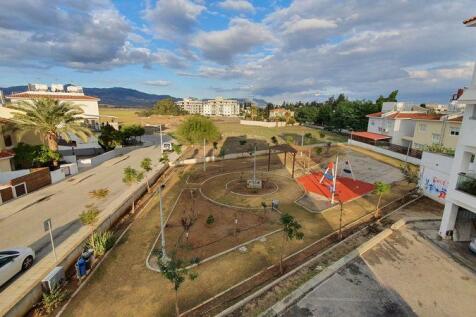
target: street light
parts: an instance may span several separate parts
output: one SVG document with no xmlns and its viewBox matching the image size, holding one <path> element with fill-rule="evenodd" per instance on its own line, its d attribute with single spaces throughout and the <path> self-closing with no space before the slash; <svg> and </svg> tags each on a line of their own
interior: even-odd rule
<svg viewBox="0 0 476 317">
<path fill-rule="evenodd" d="M 162 197 L 162 190 L 165 186 L 165 184 L 160 184 L 158 189 L 159 197 L 160 220 L 161 232 L 161 246 L 162 260 L 163 260 L 167 261 L 168 259 L 166 254 L 165 243 L 165 232 L 163 216 Z"/>
</svg>

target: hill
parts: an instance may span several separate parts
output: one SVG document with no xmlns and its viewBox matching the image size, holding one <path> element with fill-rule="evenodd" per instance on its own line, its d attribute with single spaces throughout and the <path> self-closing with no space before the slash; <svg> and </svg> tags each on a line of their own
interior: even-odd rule
<svg viewBox="0 0 476 317">
<path fill-rule="evenodd" d="M 140 108 L 151 107 L 159 100 L 167 98 L 171 98 L 174 100 L 179 100 L 169 95 L 158 95 L 145 93 L 137 90 L 122 87 L 102 88 L 88 88 L 84 87 L 83 90 L 86 95 L 95 96 L 101 98 L 100 104 L 107 105 L 113 107 L 125 107 Z M 4 93 L 5 97 L 13 93 L 22 92 L 27 90 L 27 86 L 11 86 L 13 87 L 0 88 Z"/>
</svg>

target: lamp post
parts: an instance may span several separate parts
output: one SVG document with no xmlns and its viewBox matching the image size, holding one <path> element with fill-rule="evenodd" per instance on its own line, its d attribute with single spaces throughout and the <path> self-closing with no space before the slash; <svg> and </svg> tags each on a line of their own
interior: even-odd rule
<svg viewBox="0 0 476 317">
<path fill-rule="evenodd" d="M 165 186 L 164 184 L 160 184 L 158 189 L 159 197 L 159 204 L 160 216 L 161 236 L 161 245 L 162 259 L 166 261 L 168 260 L 168 258 L 166 254 L 165 243 L 165 232 L 163 215 L 162 198 L 162 190 Z"/>
<path fill-rule="evenodd" d="M 163 143 L 162 128 L 162 126 L 161 128 L 162 124 L 159 124 L 160 138 L 160 148 L 161 158 L 163 154 Z"/>
</svg>

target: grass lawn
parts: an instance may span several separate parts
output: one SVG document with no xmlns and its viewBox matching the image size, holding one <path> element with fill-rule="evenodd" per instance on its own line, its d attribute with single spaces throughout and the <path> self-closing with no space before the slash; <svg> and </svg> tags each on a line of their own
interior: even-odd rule
<svg viewBox="0 0 476 317">
<path fill-rule="evenodd" d="M 156 196 L 144 212 L 140 214 L 119 244 L 105 260 L 97 272 L 73 300 L 66 310 L 64 316 L 172 316 L 174 312 L 174 293 L 170 283 L 163 278 L 160 273 L 154 272 L 146 268 L 145 261 L 159 230 L 159 215 L 158 200 Z M 257 241 L 248 245 L 248 250 L 244 253 L 235 251 L 200 265 L 195 269 L 199 276 L 197 280 L 185 282 L 179 292 L 180 307 L 182 311 L 189 309 L 271 265 L 278 263 L 281 243 L 281 234 L 277 233 L 267 237 L 266 241 Z M 286 245 L 285 253 L 289 255 L 338 229 L 340 210 L 338 206 L 331 208 L 320 214 L 310 213 L 290 200 L 281 199 L 279 210 L 292 214 L 302 225 L 305 236 L 303 241 L 292 241 Z M 183 189 L 188 187 L 186 175 L 200 170 L 200 166 L 177 167 L 167 184 L 164 193 L 164 205 L 166 214 L 170 213 L 175 202 Z M 371 194 L 344 204 L 343 223 L 347 224 L 363 216 L 374 212 L 377 199 L 376 195 Z M 382 205 L 397 198 L 408 192 L 413 186 L 400 182 L 392 185 L 392 191 L 383 196 Z M 223 173 L 222 168 L 208 169 L 209 176 Z M 238 160 L 231 160 L 225 162 L 229 168 L 236 169 Z M 285 169 L 278 172 L 286 173 Z"/>
</svg>

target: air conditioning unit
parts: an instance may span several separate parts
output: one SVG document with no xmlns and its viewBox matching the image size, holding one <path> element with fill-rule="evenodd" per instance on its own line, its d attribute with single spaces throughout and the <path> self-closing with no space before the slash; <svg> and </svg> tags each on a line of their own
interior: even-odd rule
<svg viewBox="0 0 476 317">
<path fill-rule="evenodd" d="M 64 270 L 62 266 L 56 266 L 42 281 L 42 285 L 44 290 L 47 291 L 51 291 L 52 288 L 56 285 L 62 285 L 65 280 L 65 274 Z"/>
</svg>

